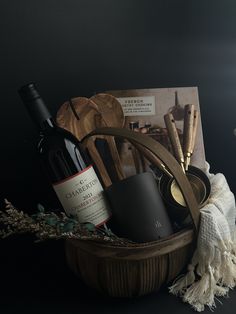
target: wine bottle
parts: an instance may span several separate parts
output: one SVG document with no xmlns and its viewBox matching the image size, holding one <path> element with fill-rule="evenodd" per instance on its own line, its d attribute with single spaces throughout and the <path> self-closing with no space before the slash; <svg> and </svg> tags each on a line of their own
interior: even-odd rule
<svg viewBox="0 0 236 314">
<path fill-rule="evenodd" d="M 38 127 L 40 132 L 40 139 L 38 145 L 38 151 L 44 167 L 55 192 L 64 210 L 68 216 L 76 217 L 80 223 L 91 223 L 98 227 L 108 221 L 111 215 L 104 194 L 103 188 L 93 167 L 88 161 L 85 153 L 82 148 L 80 143 L 75 136 L 66 130 L 57 126 L 50 113 L 45 103 L 41 97 L 34 82 L 21 87 L 18 92 L 32 119 Z"/>
</svg>

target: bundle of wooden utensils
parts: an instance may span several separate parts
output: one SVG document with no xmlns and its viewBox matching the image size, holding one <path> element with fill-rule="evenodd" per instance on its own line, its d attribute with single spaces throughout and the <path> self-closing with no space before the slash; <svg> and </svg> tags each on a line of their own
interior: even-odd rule
<svg viewBox="0 0 236 314">
<path fill-rule="evenodd" d="M 57 124 L 73 133 L 77 138 L 81 140 L 97 128 L 104 127 L 122 128 L 125 127 L 125 117 L 121 106 L 117 99 L 113 96 L 108 94 L 97 94 L 89 99 L 82 97 L 74 98 L 64 103 L 60 108 L 57 114 Z M 172 113 L 167 113 L 164 117 L 165 123 L 172 149 L 173 154 L 185 173 L 191 185 L 199 207 L 202 207 L 207 202 L 210 192 L 210 183 L 207 177 L 203 171 L 191 165 L 191 160 L 194 150 L 199 118 L 199 112 L 195 110 L 194 105 L 185 105 L 184 110 L 183 139 L 182 144 L 181 142 L 174 118 Z M 170 215 L 173 220 L 178 223 L 184 220 L 188 215 L 188 210 L 186 207 L 185 200 L 177 183 L 166 167 L 163 162 L 142 146 L 131 142 L 129 146 L 133 162 L 133 166 L 137 173 L 143 172 L 151 170 L 150 165 L 157 164 L 161 174 L 158 179 L 159 189 L 166 204 Z M 127 175 L 125 171 L 126 157 L 121 155 L 122 147 L 126 141 L 121 142 L 112 136 L 102 135 L 94 137 L 90 137 L 86 142 L 86 148 L 89 154 L 92 158 L 100 174 L 101 179 L 105 188 L 111 186 L 113 182 L 125 179 Z"/>
<path fill-rule="evenodd" d="M 203 207 L 206 203 L 209 197 L 211 188 L 210 182 L 208 178 L 204 172 L 200 169 L 194 166 L 190 165 L 191 158 L 193 154 L 198 125 L 199 113 L 194 109 L 194 105 L 186 105 L 184 109 L 183 143 L 181 144 L 173 116 L 170 112 L 164 116 L 165 123 L 167 128 L 173 151 L 174 156 L 181 166 L 183 171 L 186 175 L 190 183 L 197 201 L 199 207 Z M 181 192 L 178 186 L 174 180 L 170 179 L 170 182 L 168 183 L 168 187 L 164 193 L 163 193 L 167 199 L 172 201 L 172 205 L 175 205 L 180 208 L 185 208 L 186 206 L 185 201 Z M 179 215 L 179 212 L 176 214 Z"/>
</svg>

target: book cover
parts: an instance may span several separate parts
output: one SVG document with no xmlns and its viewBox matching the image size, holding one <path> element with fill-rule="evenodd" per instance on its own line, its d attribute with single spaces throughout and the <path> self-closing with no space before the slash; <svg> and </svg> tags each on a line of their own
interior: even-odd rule
<svg viewBox="0 0 236 314">
<path fill-rule="evenodd" d="M 195 145 L 190 164 L 203 169 L 205 165 L 205 154 L 199 102 L 198 91 L 198 87 L 179 87 L 177 88 L 162 88 L 140 89 L 105 91 L 115 97 L 116 97 L 122 106 L 125 117 L 125 127 L 140 132 L 145 133 L 161 143 L 163 145 L 172 153 L 171 146 L 164 120 L 164 115 L 170 112 L 173 114 L 181 143 L 183 136 L 184 112 L 184 106 L 187 104 L 193 104 L 195 108 L 199 113 L 199 118 Z M 125 141 L 121 146 L 121 158 L 125 166 L 126 173 L 130 175 L 138 172 L 139 168 L 143 167 L 146 171 L 144 163 L 139 157 L 138 165 L 136 159 L 136 170 L 134 166 L 135 157 L 132 153 L 131 145 Z"/>
</svg>

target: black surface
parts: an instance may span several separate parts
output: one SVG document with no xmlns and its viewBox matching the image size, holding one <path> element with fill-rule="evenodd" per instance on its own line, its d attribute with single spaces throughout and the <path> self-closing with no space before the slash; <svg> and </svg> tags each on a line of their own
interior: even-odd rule
<svg viewBox="0 0 236 314">
<path fill-rule="evenodd" d="M 198 86 L 207 159 L 210 163 L 213 172 L 224 172 L 233 191 L 236 192 L 235 169 L 235 139 L 232 132 L 236 124 L 236 45 L 236 3 L 232 0 L 161 0 L 99 0 L 41 0 L 0 0 L 1 106 L 1 119 L 0 128 L 1 144 L 0 165 L 2 197 L 8 197 L 17 207 L 33 212 L 38 201 L 49 207 L 55 204 L 55 199 L 38 166 L 35 146 L 37 134 L 30 119 L 17 94 L 17 89 L 22 85 L 31 81 L 37 82 L 41 92 L 54 115 L 60 105 L 70 97 L 91 95 L 95 92 L 111 89 Z M 190 313 L 191 309 L 175 297 L 169 296 L 166 292 L 128 301 L 104 299 L 85 287 L 70 273 L 65 264 L 61 242 L 36 245 L 32 245 L 32 239 L 19 237 L 0 242 L 1 257 L 0 262 L 0 313 L 101 313 Z M 236 305 L 235 292 L 230 292 L 231 298 L 224 300 L 224 307 L 219 304 L 215 312 L 233 313 Z"/>
</svg>

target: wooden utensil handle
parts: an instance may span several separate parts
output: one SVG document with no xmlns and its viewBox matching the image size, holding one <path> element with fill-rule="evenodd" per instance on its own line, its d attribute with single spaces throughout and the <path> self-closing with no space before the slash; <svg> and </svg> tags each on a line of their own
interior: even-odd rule
<svg viewBox="0 0 236 314">
<path fill-rule="evenodd" d="M 134 145 L 131 145 L 131 151 L 134 164 L 136 173 L 140 173 L 141 169 L 140 168 L 140 161 L 139 159 L 138 152 Z"/>
<path fill-rule="evenodd" d="M 199 117 L 199 112 L 196 110 L 194 110 L 193 128 L 192 139 L 191 143 L 191 147 L 190 152 L 192 156 L 194 150 L 196 138 L 197 131 L 198 127 Z"/>
<path fill-rule="evenodd" d="M 185 104 L 184 113 L 184 121 L 183 140 L 183 149 L 184 157 L 190 157 L 191 151 L 191 147 L 193 130 L 194 112 L 194 105 L 190 104 L 186 105 Z"/>
<path fill-rule="evenodd" d="M 176 127 L 174 118 L 172 114 L 171 113 L 167 113 L 169 114 L 164 115 L 164 119 L 168 133 L 171 143 L 174 153 L 174 155 L 180 164 L 183 163 L 184 163 L 184 157 L 181 145 L 179 138 L 178 132 Z"/>
<path fill-rule="evenodd" d="M 122 165 L 115 141 L 114 137 L 109 136 L 105 137 L 105 138 L 108 144 L 109 149 L 111 154 L 112 160 L 113 158 L 114 165 L 117 175 L 120 180 L 124 179 L 125 177 L 122 167 Z"/>
<path fill-rule="evenodd" d="M 114 137 L 108 136 L 104 136 L 104 138 L 107 142 L 111 155 L 114 165 L 117 176 L 119 179 L 120 180 L 124 179 L 125 177 L 124 170 L 123 172 L 122 164 L 120 158 L 115 141 Z M 107 127 L 107 126 L 106 122 L 102 116 L 103 115 L 99 112 L 94 118 L 95 125 L 97 128 L 102 127 Z"/>
<path fill-rule="evenodd" d="M 105 187 L 109 187 L 112 183 L 112 182 L 107 171 L 105 167 L 102 159 L 96 147 L 94 140 L 90 138 L 86 143 L 86 146 L 90 155 L 98 169 L 100 174 L 101 174 L 101 178 Z"/>
<path fill-rule="evenodd" d="M 199 223 L 200 213 L 197 202 L 195 197 L 191 186 L 186 176 L 183 172 L 180 165 L 174 157 L 169 153 L 165 147 L 150 137 L 146 135 L 139 133 L 134 132 L 124 128 L 110 128 L 105 128 L 97 129 L 93 131 L 85 137 L 84 141 L 85 140 L 94 135 L 108 135 L 120 137 L 136 143 L 140 145 L 149 150 L 162 161 L 173 176 L 178 184 L 183 195 L 187 206 L 190 212 L 196 232 L 197 232 Z"/>
<path fill-rule="evenodd" d="M 132 143 L 148 161 L 155 165 L 169 177 L 171 178 L 173 177 L 166 167 L 164 163 L 155 155 L 149 150 L 143 147 L 143 146 L 133 142 Z"/>
</svg>

